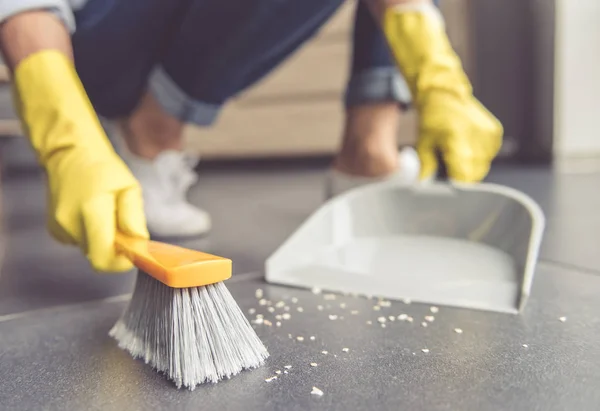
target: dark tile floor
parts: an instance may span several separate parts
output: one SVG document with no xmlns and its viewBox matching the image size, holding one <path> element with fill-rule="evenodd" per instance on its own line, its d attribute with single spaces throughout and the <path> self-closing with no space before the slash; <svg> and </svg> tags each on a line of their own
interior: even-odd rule
<svg viewBox="0 0 600 411">
<path fill-rule="evenodd" d="M 600 399 L 597 388 L 600 383 L 600 255 L 598 248 L 600 237 L 600 175 L 555 175 L 548 170 L 498 167 L 489 180 L 524 190 L 540 203 L 547 215 L 547 231 L 531 299 L 522 317 L 443 308 L 430 328 L 399 322 L 385 329 L 366 326 L 366 320 L 375 318 L 371 301 L 344 297 L 350 307 L 354 307 L 362 313 L 333 323 L 315 309 L 322 296 L 264 284 L 259 275 L 242 273 L 260 272 L 265 258 L 322 202 L 322 167 L 263 168 L 204 171 L 191 199 L 213 213 L 216 230 L 207 238 L 183 243 L 234 259 L 236 277 L 230 281 L 230 288 L 243 308 L 257 307 L 254 290 L 261 286 L 272 300 L 294 295 L 306 309 L 279 328 L 258 328 L 272 355 L 265 368 L 241 375 L 228 382 L 187 392 L 178 392 L 160 376 L 119 350 L 106 334 L 125 304 L 134 276 L 102 276 L 93 273 L 76 250 L 53 243 L 44 230 L 44 194 L 41 176 L 32 174 L 8 178 L 4 185 L 5 257 L 0 277 L 0 409 L 161 409 L 165 408 L 278 409 L 376 409 L 479 410 L 496 409 L 527 410 L 597 409 Z M 405 312 L 421 319 L 428 307 L 395 303 L 388 309 L 395 315 Z M 263 380 L 285 364 L 294 365 L 288 376 L 268 384 Z M 289 339 L 287 333 L 317 336 L 317 341 L 300 343 Z M 313 384 L 326 391 L 321 399 L 309 395 Z M 455 326 L 464 329 L 463 335 L 452 333 Z M 308 366 L 312 360 L 321 364 L 316 369 Z M 559 316 L 568 316 L 565 324 L 557 320 Z M 341 347 L 350 347 L 350 353 L 341 353 Z M 429 354 L 420 351 L 427 346 Z"/>
</svg>

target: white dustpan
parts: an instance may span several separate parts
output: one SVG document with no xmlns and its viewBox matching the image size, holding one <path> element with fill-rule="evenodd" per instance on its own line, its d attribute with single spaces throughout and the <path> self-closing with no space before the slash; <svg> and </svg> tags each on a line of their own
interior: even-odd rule
<svg viewBox="0 0 600 411">
<path fill-rule="evenodd" d="M 453 185 L 438 183 L 429 185 L 407 186 L 392 182 L 384 182 L 358 188 L 335 198 L 326 203 L 309 218 L 266 262 L 266 280 L 271 283 L 382 297 L 390 299 L 408 299 L 419 302 L 518 314 L 525 305 L 530 292 L 545 222 L 542 210 L 531 198 L 516 190 L 495 184 Z"/>
</svg>

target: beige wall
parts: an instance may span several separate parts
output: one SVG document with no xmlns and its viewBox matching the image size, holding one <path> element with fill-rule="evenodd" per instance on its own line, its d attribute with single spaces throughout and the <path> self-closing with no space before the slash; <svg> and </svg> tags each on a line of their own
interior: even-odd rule
<svg viewBox="0 0 600 411">
<path fill-rule="evenodd" d="M 554 124 L 554 153 L 558 159 L 571 157 L 600 159 L 600 135 L 598 119 L 600 112 L 598 101 L 600 93 L 600 78 L 598 74 L 600 65 L 600 0 L 558 0 L 556 4 L 556 32 Z"/>
</svg>

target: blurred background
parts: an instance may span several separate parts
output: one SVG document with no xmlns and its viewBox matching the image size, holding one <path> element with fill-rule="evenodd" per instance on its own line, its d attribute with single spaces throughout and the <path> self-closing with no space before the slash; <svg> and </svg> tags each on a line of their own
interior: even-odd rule
<svg viewBox="0 0 600 411">
<path fill-rule="evenodd" d="M 597 23 L 600 12 L 600 3 L 594 0 L 443 0 L 441 4 L 450 37 L 474 85 L 475 93 L 504 124 L 506 135 L 501 160 L 550 163 L 553 159 L 558 167 L 574 167 L 572 159 L 578 159 L 578 168 L 594 167 L 594 158 L 600 154 L 600 139 L 596 137 L 596 97 L 600 92 L 600 80 L 595 73 L 600 59 L 600 28 Z M 352 15 L 356 3 L 349 1 L 313 40 L 267 78 L 229 105 L 213 129 L 188 128 L 188 149 L 212 160 L 325 157 L 330 156 L 338 145 L 342 122 L 341 96 L 347 77 Z M 0 93 L 0 134 L 3 138 L 2 165 L 5 171 L 35 166 L 35 162 L 24 141 L 18 137 L 20 133 L 11 108 L 9 88 L 4 80 Z M 415 141 L 415 116 L 405 116 L 398 138 L 401 143 L 410 143 Z M 0 78 L 7 79 L 7 72 L 0 67 Z"/>
</svg>

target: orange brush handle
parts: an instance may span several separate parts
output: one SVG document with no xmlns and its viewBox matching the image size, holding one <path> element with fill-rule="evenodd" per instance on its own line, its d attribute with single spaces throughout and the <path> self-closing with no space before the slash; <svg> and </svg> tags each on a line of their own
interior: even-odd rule
<svg viewBox="0 0 600 411">
<path fill-rule="evenodd" d="M 168 286 L 174 288 L 186 288 L 203 286 L 224 281 L 232 276 L 232 260 L 194 250 L 154 241 L 131 237 L 117 232 L 115 246 L 118 252 L 126 256 L 138 268 Z"/>
</svg>

